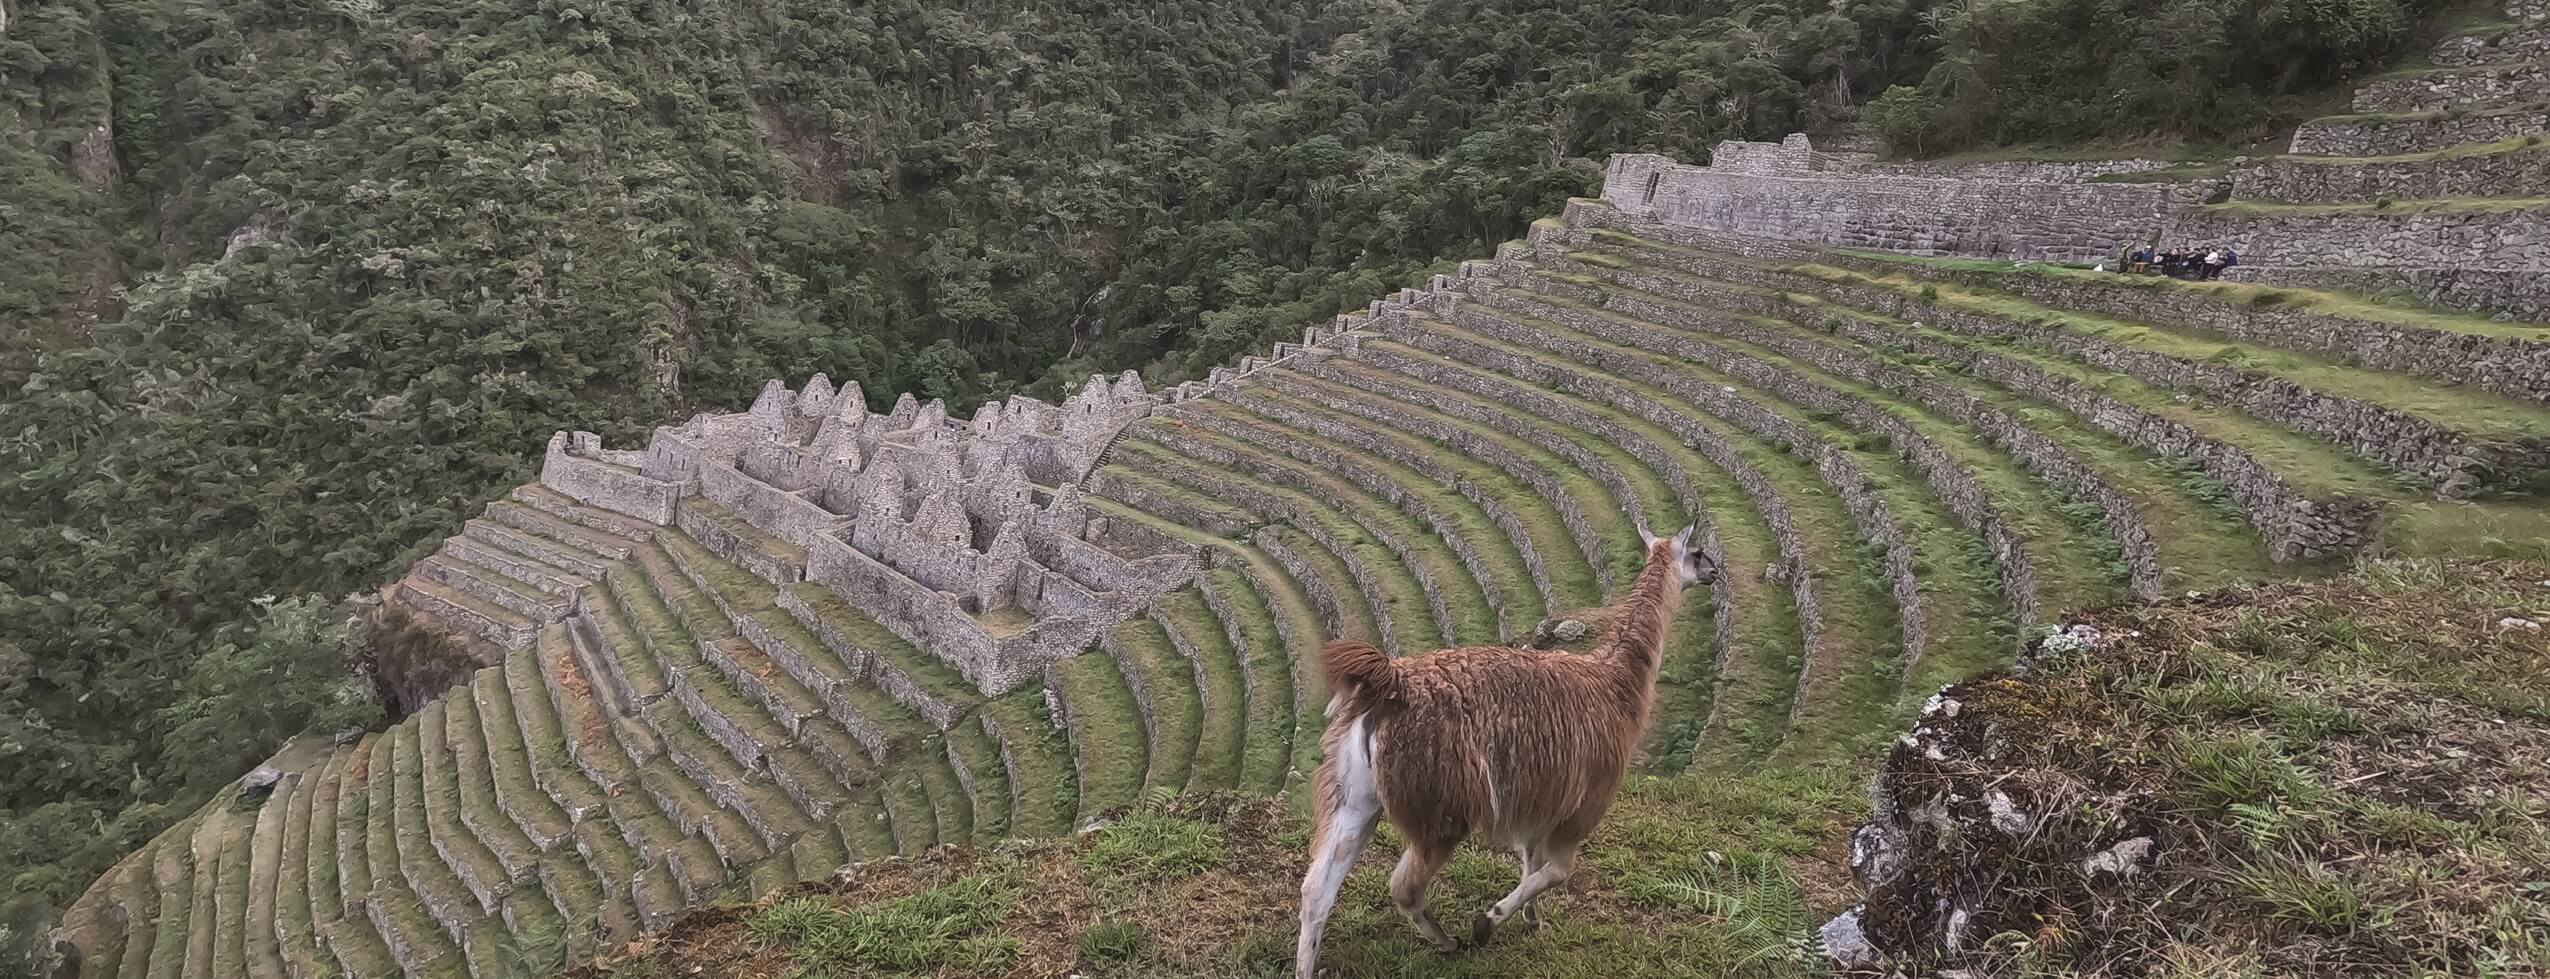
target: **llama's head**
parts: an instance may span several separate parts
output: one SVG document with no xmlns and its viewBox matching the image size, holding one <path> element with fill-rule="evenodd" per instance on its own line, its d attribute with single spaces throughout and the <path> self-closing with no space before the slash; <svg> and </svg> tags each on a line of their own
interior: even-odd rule
<svg viewBox="0 0 2550 979">
<path fill-rule="evenodd" d="M 1716 572 L 1716 565 L 1699 547 L 1695 539 L 1697 525 L 1688 525 L 1670 539 L 1649 536 L 1642 528 L 1641 533 L 1652 562 L 1661 556 L 1670 561 L 1679 587 L 1686 588 L 1711 578 Z"/>
</svg>

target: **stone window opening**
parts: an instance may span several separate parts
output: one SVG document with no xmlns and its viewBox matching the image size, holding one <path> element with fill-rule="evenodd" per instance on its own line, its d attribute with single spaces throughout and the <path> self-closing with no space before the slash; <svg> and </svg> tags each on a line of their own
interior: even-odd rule
<svg viewBox="0 0 2550 979">
<path fill-rule="evenodd" d="M 1652 204 L 1660 185 L 1662 173 L 1658 171 L 1649 174 L 1645 183 L 1642 198 L 1642 204 Z"/>
</svg>

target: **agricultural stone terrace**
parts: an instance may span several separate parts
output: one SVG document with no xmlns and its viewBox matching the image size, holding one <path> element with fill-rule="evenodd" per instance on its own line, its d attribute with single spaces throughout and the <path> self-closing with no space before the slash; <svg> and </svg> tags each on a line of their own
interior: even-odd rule
<svg viewBox="0 0 2550 979">
<path fill-rule="evenodd" d="M 2335 569 L 2352 554 L 2523 554 L 2550 549 L 2550 333 L 2517 304 L 2468 315 L 2295 286 L 2137 279 L 2008 259 L 2088 258 L 2159 225 L 2301 237 L 2318 214 L 2202 203 L 2224 187 L 2302 187 L 2276 168 L 2331 167 L 2309 187 L 2380 181 L 2412 160 L 2247 160 L 2195 184 L 2102 180 L 2165 173 L 2145 165 L 1995 165 L 1987 193 L 1953 167 L 1881 164 L 1796 141 L 1727 147 L 1707 169 L 1638 156 L 1614 160 L 1604 200 L 1579 200 L 1494 256 L 1158 395 L 1132 376 L 1094 379 L 1060 405 L 1011 398 L 961 422 L 906 395 L 887 413 L 823 378 L 769 386 L 747 412 L 697 416 L 625 451 L 572 432 L 551 440 L 539 480 L 492 504 L 394 587 L 395 602 L 480 646 L 486 666 L 386 732 L 288 746 L 271 790 L 220 798 L 99 879 L 63 926 L 88 976 L 501 976 L 525 936 L 565 935 L 580 952 L 664 927 L 687 908 L 828 875 L 845 862 L 953 843 L 1070 832 L 1156 791 L 1297 792 L 1316 763 L 1325 696 L 1308 653 L 1328 636 L 1366 637 L 1404 656 L 1455 643 L 1570 640 L 1636 573 L 1638 531 L 1695 523 L 1725 574 L 1684 609 L 1667 656 L 1647 771 L 1719 770 L 1864 758 L 1938 685 L 2001 662 L 2062 610 Z M 2332 253 L 2288 250 L 2259 277 L 2291 282 L 2344 266 Z M 2392 141 L 2423 123 L 2354 120 L 2305 131 Z M 2537 54 L 2529 25 L 2455 51 Z"/>
</svg>

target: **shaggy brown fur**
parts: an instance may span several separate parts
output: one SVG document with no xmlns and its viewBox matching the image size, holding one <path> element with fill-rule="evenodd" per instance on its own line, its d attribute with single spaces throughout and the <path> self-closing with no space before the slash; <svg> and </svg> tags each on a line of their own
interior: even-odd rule
<svg viewBox="0 0 2550 979">
<path fill-rule="evenodd" d="M 1506 916 L 1529 907 L 1540 891 L 1564 878 L 1577 849 L 1607 811 L 1642 736 L 1654 696 L 1658 660 L 1682 587 L 1698 579 L 1700 562 L 1686 534 L 1651 544 L 1649 560 L 1603 641 L 1588 655 L 1504 647 L 1461 647 L 1394 661 L 1366 642 L 1335 641 L 1323 648 L 1320 660 L 1335 697 L 1316 784 L 1318 825 L 1311 870 L 1305 881 L 1303 931 L 1297 966 L 1304 977 L 1315 967 L 1319 931 L 1343 871 L 1331 861 L 1351 862 L 1370 832 L 1373 801 L 1408 842 L 1408 850 L 1392 880 L 1393 899 L 1438 948 L 1453 946 L 1424 906 L 1425 886 L 1459 843 L 1474 835 L 1518 852 L 1525 866 L 1523 885 L 1474 923 L 1473 940 L 1483 942 Z"/>
</svg>

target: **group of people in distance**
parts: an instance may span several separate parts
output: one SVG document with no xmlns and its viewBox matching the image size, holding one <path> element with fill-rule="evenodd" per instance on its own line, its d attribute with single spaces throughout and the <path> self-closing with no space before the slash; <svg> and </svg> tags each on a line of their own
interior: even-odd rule
<svg viewBox="0 0 2550 979">
<path fill-rule="evenodd" d="M 2148 245 L 2137 249 L 2129 247 L 2119 270 L 2129 274 L 2159 274 L 2182 279 L 2210 280 L 2218 277 L 2223 270 L 2238 265 L 2237 253 L 2228 248 L 2217 248 L 2200 253 L 2192 250 L 2158 251 Z"/>
</svg>

